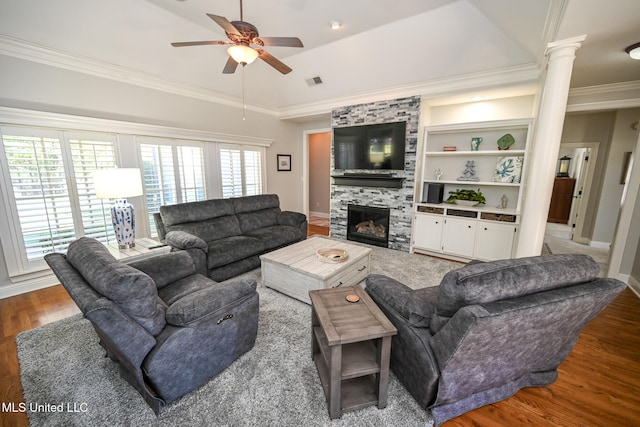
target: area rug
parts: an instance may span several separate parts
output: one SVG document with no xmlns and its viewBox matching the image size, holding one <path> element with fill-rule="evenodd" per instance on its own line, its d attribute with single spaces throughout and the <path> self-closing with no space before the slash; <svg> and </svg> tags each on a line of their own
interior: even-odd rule
<svg viewBox="0 0 640 427">
<path fill-rule="evenodd" d="M 391 375 L 387 408 L 380 410 L 376 406 L 343 414 L 338 420 L 330 420 L 325 399 L 314 363 L 311 358 L 310 306 L 264 286 L 259 281 L 259 269 L 243 275 L 257 279 L 260 297 L 260 313 L 258 335 L 254 348 L 205 385 L 164 408 L 158 418 L 140 396 L 120 375 L 117 367 L 105 354 L 89 321 L 77 315 L 20 334 L 17 338 L 22 384 L 31 426 L 176 426 L 408 426 L 432 426 L 431 412 L 420 408 L 392 373 Z M 453 262 L 377 248 L 372 252 L 372 269 L 374 273 L 388 274 L 414 288 L 437 285 L 446 272 L 461 265 Z"/>
</svg>

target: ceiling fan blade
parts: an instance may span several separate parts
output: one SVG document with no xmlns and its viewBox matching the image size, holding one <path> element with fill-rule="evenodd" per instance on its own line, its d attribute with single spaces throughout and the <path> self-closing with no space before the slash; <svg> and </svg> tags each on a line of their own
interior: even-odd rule
<svg viewBox="0 0 640 427">
<path fill-rule="evenodd" d="M 267 52 L 261 49 L 256 49 L 259 53 L 259 58 L 266 62 L 273 67 L 279 71 L 283 74 L 287 74 L 292 71 L 292 69 L 273 56 Z"/>
<path fill-rule="evenodd" d="M 231 74 L 235 73 L 238 64 L 230 55 L 223 70 L 224 75 L 225 74 Z"/>
<path fill-rule="evenodd" d="M 215 22 L 224 29 L 227 33 L 236 35 L 241 36 L 241 33 L 237 30 L 235 26 L 232 25 L 230 21 L 229 21 L 224 17 L 207 13 L 207 17 L 208 16 Z"/>
<path fill-rule="evenodd" d="M 304 47 L 300 39 L 296 37 L 256 37 L 254 40 L 255 43 L 265 46 L 271 46 L 294 47 Z"/>
<path fill-rule="evenodd" d="M 172 46 L 177 47 L 193 46 L 206 45 L 214 45 L 233 44 L 233 42 L 229 41 L 194 41 L 192 42 L 175 42 L 171 43 Z"/>
</svg>

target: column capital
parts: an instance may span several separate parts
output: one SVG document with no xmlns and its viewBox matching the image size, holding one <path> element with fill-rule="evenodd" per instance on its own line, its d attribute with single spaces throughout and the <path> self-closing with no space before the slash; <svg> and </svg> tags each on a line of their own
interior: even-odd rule
<svg viewBox="0 0 640 427">
<path fill-rule="evenodd" d="M 547 48 L 545 52 L 545 56 L 550 56 L 554 53 L 563 49 L 568 49 L 574 51 L 581 47 L 583 41 L 586 39 L 587 35 L 582 35 L 571 38 L 552 42 L 547 44 Z"/>
</svg>

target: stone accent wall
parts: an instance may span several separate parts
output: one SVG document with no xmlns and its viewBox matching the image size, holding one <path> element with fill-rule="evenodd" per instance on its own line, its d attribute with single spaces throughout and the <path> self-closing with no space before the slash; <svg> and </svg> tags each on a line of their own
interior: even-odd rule
<svg viewBox="0 0 640 427">
<path fill-rule="evenodd" d="M 397 171 L 396 176 L 405 178 L 402 188 L 357 187 L 336 185 L 332 178 L 331 191 L 330 230 L 331 236 L 346 239 L 347 229 L 347 205 L 353 204 L 386 208 L 390 208 L 389 248 L 409 252 L 410 244 L 416 165 L 416 159 L 420 104 L 420 96 L 409 97 L 339 108 L 332 111 L 332 127 L 340 127 L 401 121 L 406 119 L 405 171 Z M 336 175 L 334 168 L 334 148 L 332 143 L 331 175 Z M 349 172 L 378 173 L 388 173 L 388 171 L 373 171 L 349 170 Z"/>
</svg>

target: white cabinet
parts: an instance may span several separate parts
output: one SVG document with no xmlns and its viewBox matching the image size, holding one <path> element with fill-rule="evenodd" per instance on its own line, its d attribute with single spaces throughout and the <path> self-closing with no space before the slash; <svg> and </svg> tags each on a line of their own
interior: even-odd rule
<svg viewBox="0 0 640 427">
<path fill-rule="evenodd" d="M 416 215 L 413 226 L 415 230 L 413 234 L 414 238 L 413 245 L 427 250 L 438 251 L 441 249 L 441 239 L 444 219 L 441 215 L 417 214 Z"/>
<path fill-rule="evenodd" d="M 487 261 L 490 260 L 511 258 L 512 254 L 514 241 L 517 230 L 517 226 L 513 224 L 503 224 L 486 221 L 479 221 L 476 233 L 475 239 L 474 258 Z"/>
<path fill-rule="evenodd" d="M 465 257 L 473 257 L 475 237 L 476 227 L 476 221 L 474 220 L 447 217 L 445 220 L 445 226 L 442 241 L 442 251 L 445 253 L 449 253 Z"/>
<path fill-rule="evenodd" d="M 415 198 L 416 212 L 412 229 L 412 251 L 445 255 L 451 258 L 463 260 L 475 258 L 485 260 L 511 258 L 516 240 L 521 211 L 522 187 L 526 178 L 527 157 L 529 150 L 531 120 L 527 119 L 510 120 L 426 127 L 424 133 L 424 140 L 419 156 L 421 163 L 418 168 Z M 475 206 L 463 206 L 446 202 L 450 192 L 465 189 L 480 190 L 486 199 L 486 204 Z M 428 203 L 426 199 L 427 189 L 430 183 L 444 184 L 444 197 L 441 203 Z M 475 151 L 471 146 L 471 139 L 481 137 L 482 141 Z M 505 150 L 501 143 L 507 138 L 515 141 Z M 473 172 L 471 181 L 467 172 L 470 164 Z"/>
</svg>

